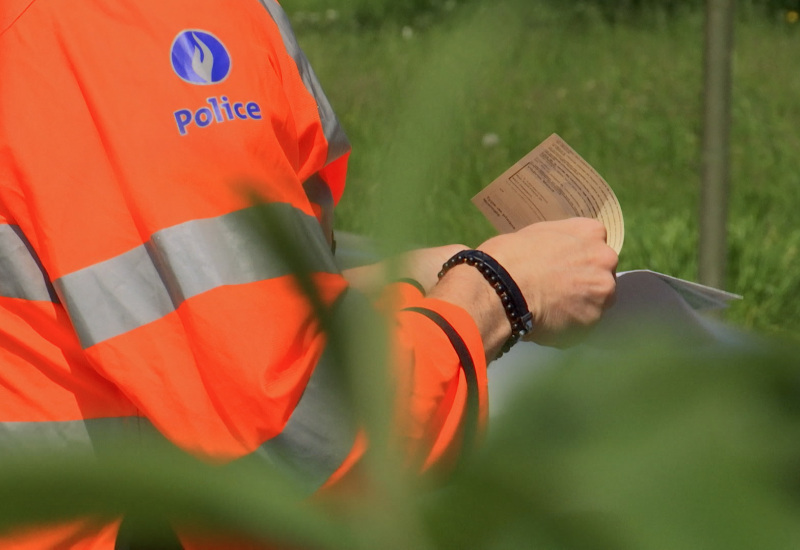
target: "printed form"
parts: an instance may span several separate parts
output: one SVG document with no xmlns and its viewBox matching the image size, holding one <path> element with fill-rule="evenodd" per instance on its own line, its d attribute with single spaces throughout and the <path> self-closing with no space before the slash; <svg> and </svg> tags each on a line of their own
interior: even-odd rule
<svg viewBox="0 0 800 550">
<path fill-rule="evenodd" d="M 576 217 L 585 217 L 597 219 L 603 223 L 608 233 L 607 242 L 618 254 L 621 250 L 624 238 L 624 223 L 620 205 L 611 188 L 595 170 L 558 135 L 553 134 L 474 197 L 472 201 L 500 233 L 510 232 L 535 222 Z"/>
<path fill-rule="evenodd" d="M 532 223 L 576 217 L 594 218 L 602 222 L 607 230 L 607 242 L 619 255 L 624 241 L 624 222 L 620 204 L 607 182 L 576 152 L 557 134 L 553 134 L 471 199 L 499 233 L 512 232 Z M 641 284 L 639 281 L 656 279 L 677 294 L 692 310 L 699 311 L 723 308 L 732 300 L 742 298 L 735 294 L 649 270 L 637 270 L 617 274 L 618 291 Z M 642 292 L 638 285 L 636 291 L 619 293 L 628 302 L 651 302 L 657 299 L 655 293 Z"/>
</svg>

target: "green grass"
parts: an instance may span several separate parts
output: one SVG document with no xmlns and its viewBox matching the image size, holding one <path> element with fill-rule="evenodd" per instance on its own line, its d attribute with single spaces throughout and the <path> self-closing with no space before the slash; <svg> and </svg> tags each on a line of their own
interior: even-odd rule
<svg viewBox="0 0 800 550">
<path fill-rule="evenodd" d="M 620 270 L 646 267 L 696 281 L 697 260 L 702 92 L 703 13 L 687 13 L 671 20 L 658 16 L 637 25 L 610 25 L 591 9 L 561 11 L 537 2 L 492 3 L 493 9 L 481 12 L 479 1 L 440 11 L 403 32 L 402 24 L 390 21 L 380 27 L 358 27 L 344 4 L 336 19 L 324 16 L 323 5 L 309 1 L 284 5 L 291 15 L 306 10 L 296 23 L 299 37 L 354 145 L 348 188 L 338 210 L 339 228 L 378 237 L 382 227 L 403 225 L 406 241 L 425 246 L 457 241 L 474 246 L 494 232 L 468 199 L 552 132 L 559 133 L 605 177 L 621 201 L 626 220 L 626 241 L 620 260 Z M 733 108 L 732 181 L 729 221 L 728 289 L 746 298 L 730 308 L 727 319 L 740 326 L 797 340 L 800 335 L 800 271 L 797 267 L 800 224 L 795 222 L 800 186 L 800 101 L 800 67 L 796 53 L 800 44 L 800 27 L 752 16 L 737 22 Z M 499 145 L 484 148 L 481 137 L 491 132 L 500 137 Z M 316 9 L 320 15 L 315 23 L 307 15 Z"/>
</svg>

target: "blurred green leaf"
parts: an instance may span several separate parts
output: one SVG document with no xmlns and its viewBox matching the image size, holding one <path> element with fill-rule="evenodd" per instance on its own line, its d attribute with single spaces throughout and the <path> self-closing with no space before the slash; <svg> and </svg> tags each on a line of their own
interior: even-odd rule
<svg viewBox="0 0 800 550">
<path fill-rule="evenodd" d="M 442 547 L 501 548 L 615 549 L 700 548 L 711 549 L 794 548 L 800 545 L 800 489 L 797 467 L 800 462 L 800 368 L 794 354 L 766 351 L 752 353 L 683 351 L 658 346 L 659 339 L 651 335 L 641 349 L 597 360 L 584 353 L 578 361 L 535 377 L 535 383 L 520 388 L 515 404 L 493 425 L 491 441 L 482 455 L 430 508 L 430 531 Z"/>
<path fill-rule="evenodd" d="M 0 529 L 86 517 L 98 517 L 105 520 L 125 515 L 135 518 L 142 538 L 158 537 L 164 521 L 190 532 L 232 533 L 259 541 L 313 548 L 352 548 L 353 538 L 345 526 L 336 522 L 305 500 L 298 488 L 264 464 L 238 463 L 222 466 L 205 463 L 163 444 L 142 445 L 138 440 L 97 456 L 60 453 L 49 450 L 45 453 L 0 459 L 0 501 L 4 502 L 0 516 Z"/>
</svg>

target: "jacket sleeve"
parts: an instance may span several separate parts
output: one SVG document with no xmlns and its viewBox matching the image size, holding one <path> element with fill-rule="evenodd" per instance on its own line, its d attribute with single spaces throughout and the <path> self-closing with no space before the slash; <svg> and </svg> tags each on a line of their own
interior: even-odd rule
<svg viewBox="0 0 800 550">
<path fill-rule="evenodd" d="M 410 387 L 406 436 L 408 440 L 407 447 L 411 453 L 419 453 L 424 469 L 439 463 L 449 467 L 462 455 L 472 451 L 485 425 L 488 411 L 486 366 L 481 337 L 471 317 L 460 308 L 446 302 L 429 298 L 417 298 L 397 314 L 399 327 L 398 344 L 406 348 L 413 361 L 413 369 L 400 367 L 400 377 L 408 378 Z"/>
<path fill-rule="evenodd" d="M 406 283 L 394 283 L 386 288 L 375 304 L 388 321 L 391 345 L 391 365 L 395 394 L 395 437 L 407 468 L 421 472 L 450 470 L 464 455 L 470 453 L 482 438 L 488 415 L 487 367 L 481 337 L 473 319 L 461 308 L 443 301 L 425 297 L 416 287 Z M 362 433 L 351 453 L 325 486 L 336 487 L 359 482 L 359 469 L 356 464 L 368 447 L 366 437 Z"/>
</svg>

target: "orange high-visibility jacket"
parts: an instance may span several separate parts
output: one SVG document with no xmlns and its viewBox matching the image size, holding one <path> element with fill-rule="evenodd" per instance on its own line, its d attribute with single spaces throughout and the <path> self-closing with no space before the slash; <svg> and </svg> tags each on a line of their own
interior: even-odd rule
<svg viewBox="0 0 800 550">
<path fill-rule="evenodd" d="M 353 462 L 356 434 L 333 387 L 326 385 L 326 343 L 308 301 L 289 270 L 249 228 L 254 215 L 276 216 L 291 228 L 295 246 L 313 260 L 313 279 L 325 303 L 333 304 L 351 295 L 330 250 L 330 215 L 343 190 L 349 146 L 309 64 L 296 43 L 287 18 L 275 0 L 4 0 L 0 8 L 0 452 L 6 455 L 36 445 L 81 449 L 101 446 L 105 435 L 152 427 L 183 449 L 226 461 L 254 454 L 292 470 L 312 491 L 344 474 Z M 403 308 L 393 315 L 398 364 L 398 407 L 409 444 L 429 465 L 458 446 L 465 417 L 483 418 L 486 410 L 486 367 L 477 326 L 461 308 L 423 296 L 405 284 Z M 113 548 L 117 526 L 71 525 L 23 534 L 2 548 L 55 548 L 66 539 L 72 548 Z M 253 194 L 267 202 L 253 207 Z"/>
</svg>

